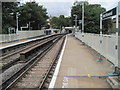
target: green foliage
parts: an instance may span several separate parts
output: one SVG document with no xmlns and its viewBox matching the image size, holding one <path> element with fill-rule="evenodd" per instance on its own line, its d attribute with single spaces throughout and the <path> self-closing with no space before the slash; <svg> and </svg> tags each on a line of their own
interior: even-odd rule
<svg viewBox="0 0 120 90">
<path fill-rule="evenodd" d="M 46 24 L 46 19 L 48 18 L 47 14 L 46 10 L 47 11 L 43 6 L 39 6 L 38 3 L 34 2 L 27 2 L 27 3 L 19 7 L 20 16 L 19 17 L 20 22 L 20 26 L 23 26 L 29 23 L 30 21 L 30 27 L 31 25 L 32 29 L 37 30 L 37 29 L 41 29 L 41 26 L 45 24 Z"/>
<path fill-rule="evenodd" d="M 19 23 L 19 30 L 20 28 L 20 27 L 25 26 L 30 23 L 30 27 L 35 30 L 39 30 L 38 29 L 40 30 L 42 26 L 43 26 L 47 23 L 46 20 L 48 18 L 47 13 L 46 7 L 45 9 L 43 6 L 38 5 L 38 3 L 34 2 L 27 2 L 27 3 L 20 6 L 20 3 L 16 2 L 3 2 L 2 5 L 2 31 L 0 31 L 1 32 L 5 34 L 8 34 L 8 29 L 9 27 L 13 27 L 16 28 L 16 13 L 19 12 L 19 17 L 18 15 Z"/>
<path fill-rule="evenodd" d="M 100 31 L 100 27 L 99 29 L 100 25 L 100 14 L 104 12 L 106 10 L 100 6 L 102 5 L 96 4 L 91 4 L 85 3 L 84 6 L 85 10 L 84 8 L 85 14 L 84 21 L 85 19 L 84 23 L 85 21 L 85 28 L 84 32 L 89 33 L 97 33 L 97 35 Z M 75 22 L 74 21 L 75 19 L 74 14 L 78 16 L 78 20 L 82 20 L 82 5 L 83 1 L 82 3 L 74 4 L 76 5 L 72 7 L 71 14 L 72 18 L 71 16 L 72 20 L 72 24 L 73 26 Z"/>
<path fill-rule="evenodd" d="M 59 27 L 59 18 L 57 17 L 52 17 L 51 24 L 52 24 L 52 28 L 54 28 L 58 29 Z"/>
<path fill-rule="evenodd" d="M 18 7 L 17 7 L 19 3 L 17 2 L 2 2 L 2 33 L 7 34 L 8 32 L 8 27 L 16 27 L 15 14 L 16 10 L 17 12 Z"/>
<path fill-rule="evenodd" d="M 70 17 L 66 17 L 63 15 L 58 16 L 60 17 L 52 17 L 51 23 L 53 28 L 61 29 L 63 27 L 67 27 L 71 26 L 71 18 Z"/>
</svg>

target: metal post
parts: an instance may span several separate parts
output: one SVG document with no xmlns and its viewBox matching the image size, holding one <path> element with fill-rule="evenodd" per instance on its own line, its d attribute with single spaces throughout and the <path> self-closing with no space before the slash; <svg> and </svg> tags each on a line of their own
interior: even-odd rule
<svg viewBox="0 0 120 90">
<path fill-rule="evenodd" d="M 82 37 L 84 37 L 84 2 L 82 5 Z"/>
<path fill-rule="evenodd" d="M 102 61 L 102 56 L 101 58 L 102 50 L 102 33 L 103 35 L 102 30 L 102 14 L 100 14 L 100 49 L 101 53 L 99 58 L 98 61 Z"/>
<path fill-rule="evenodd" d="M 75 29 L 73 33 L 73 36 L 75 36 L 75 32 L 77 31 L 77 15 L 74 14 L 73 16 L 75 16 L 75 21 L 74 19 L 75 23 Z"/>
<path fill-rule="evenodd" d="M 102 14 L 100 14 L 100 36 L 102 36 Z"/>
<path fill-rule="evenodd" d="M 30 29 L 31 26 L 30 25 L 30 20 L 29 23 L 29 31 Z"/>
<path fill-rule="evenodd" d="M 79 20 L 79 27 L 80 33 L 82 28 L 80 26 L 82 22 L 81 21 L 83 20 Z"/>
<path fill-rule="evenodd" d="M 75 33 L 77 30 L 77 16 L 76 14 L 75 21 L 75 29 L 76 27 Z"/>
<path fill-rule="evenodd" d="M 19 40 L 18 29 L 19 28 L 18 23 L 18 18 L 19 12 L 16 12 L 16 22 L 17 26 L 16 30 L 17 40 Z"/>
<path fill-rule="evenodd" d="M 102 54 L 102 14 L 100 14 L 100 44 L 99 42 L 100 48 L 100 54 L 101 52 Z M 96 59 L 96 61 L 100 62 L 98 61 L 102 61 L 102 57 L 101 54 L 100 55 L 98 59 Z"/>
<path fill-rule="evenodd" d="M 18 32 L 18 11 L 16 14 L 16 23 L 17 25 L 16 32 Z"/>
<path fill-rule="evenodd" d="M 116 72 L 116 67 L 118 67 L 118 35 L 119 23 L 119 10 L 118 9 L 119 5 L 117 5 L 116 10 L 116 43 L 115 47 L 116 53 L 115 52 L 116 56 L 115 66 L 115 70 Z"/>
<path fill-rule="evenodd" d="M 11 35 L 10 30 L 10 28 L 8 28 L 9 36 L 9 41 L 11 41 L 10 38 L 10 33 Z"/>
</svg>

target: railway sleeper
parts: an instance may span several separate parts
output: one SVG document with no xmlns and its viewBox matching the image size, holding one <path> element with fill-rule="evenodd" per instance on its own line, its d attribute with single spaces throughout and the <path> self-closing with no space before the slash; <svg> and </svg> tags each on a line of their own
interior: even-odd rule
<svg viewBox="0 0 120 90">
<path fill-rule="evenodd" d="M 31 59 L 29 63 L 28 62 L 26 66 L 23 66 L 25 67 L 21 69 L 18 73 L 18 74 L 14 75 L 15 76 L 14 79 L 17 75 L 18 76 L 19 72 L 20 73 L 28 67 L 29 67 L 29 64 L 33 63 L 34 59 L 38 57 L 33 57 L 33 58 L 32 62 Z M 50 45 L 54 42 L 51 41 L 51 43 L 50 41 L 48 46 L 48 44 L 48 42 L 46 45 L 45 43 L 46 47 L 49 46 Z M 42 76 L 43 80 L 45 78 L 45 74 L 43 78 Z M 44 86 L 48 87 L 48 83 L 47 85 Z M 47 50 L 49 48 L 44 49 Z M 34 84 L 33 82 L 32 84 Z M 28 72 L 28 74 L 29 74 L 29 73 Z M 19 77 L 19 79 L 20 79 L 20 78 Z M 6 85 L 6 84 L 5 83 L 5 85 Z M 31 86 L 32 86 L 32 85 L 31 84 Z M 4 86 L 4 88 L 5 88 L 5 87 Z"/>
</svg>

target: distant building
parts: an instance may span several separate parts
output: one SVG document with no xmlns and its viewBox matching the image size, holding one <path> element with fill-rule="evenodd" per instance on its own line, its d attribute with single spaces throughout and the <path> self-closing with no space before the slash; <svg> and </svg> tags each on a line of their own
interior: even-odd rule
<svg viewBox="0 0 120 90">
<path fill-rule="evenodd" d="M 64 28 L 66 33 L 74 33 L 72 32 L 76 29 L 73 27 L 66 27 Z"/>
</svg>

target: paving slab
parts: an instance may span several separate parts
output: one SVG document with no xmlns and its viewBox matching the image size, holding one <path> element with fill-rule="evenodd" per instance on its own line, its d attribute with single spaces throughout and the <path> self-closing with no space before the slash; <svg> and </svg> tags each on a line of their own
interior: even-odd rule
<svg viewBox="0 0 120 90">
<path fill-rule="evenodd" d="M 106 79 L 101 79 L 98 77 L 106 77 L 108 72 L 113 72 L 113 66 L 109 61 L 105 60 L 101 61 L 102 62 L 97 62 L 96 60 L 99 56 L 91 49 L 85 45 L 84 45 L 78 40 L 74 37 L 68 35 L 67 37 L 67 41 L 66 46 L 62 60 L 60 68 L 56 81 L 54 88 L 86 88 L 110 88 L 109 84 L 106 81 Z"/>
</svg>

